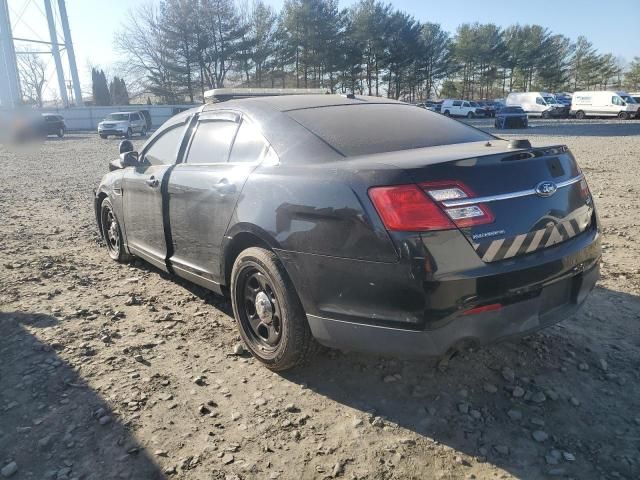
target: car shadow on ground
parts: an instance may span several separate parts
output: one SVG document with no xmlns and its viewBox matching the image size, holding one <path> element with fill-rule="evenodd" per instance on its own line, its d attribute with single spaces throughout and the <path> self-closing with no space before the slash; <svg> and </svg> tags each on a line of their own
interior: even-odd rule
<svg viewBox="0 0 640 480">
<path fill-rule="evenodd" d="M 585 308 L 575 317 L 547 330 L 522 339 L 461 353 L 444 368 L 433 359 L 404 361 L 353 354 L 331 354 L 318 357 L 307 368 L 282 374 L 285 378 L 304 385 L 323 396 L 367 414 L 369 423 L 380 428 L 397 425 L 415 433 L 418 439 L 442 444 L 484 462 L 488 462 L 520 478 L 547 478 L 550 474 L 579 478 L 639 478 L 640 425 L 638 392 L 628 388 L 630 383 L 637 384 L 637 368 L 640 363 L 638 321 L 640 317 L 640 297 L 598 288 L 590 298 Z"/>
<path fill-rule="evenodd" d="M 59 343 L 49 343 L 28 331 L 55 327 L 59 320 L 50 315 L 27 312 L 0 313 L 0 453 L 0 469 L 15 461 L 18 471 L 12 478 L 57 479 L 77 478 L 99 480 L 116 478 L 159 479 L 165 478 L 160 468 L 139 444 L 123 419 L 127 414 L 113 411 L 103 396 L 90 388 L 84 379 L 82 362 L 72 365 L 65 361 L 58 353 L 68 347 Z M 87 346 L 76 358 L 89 357 L 95 353 Z"/>
</svg>

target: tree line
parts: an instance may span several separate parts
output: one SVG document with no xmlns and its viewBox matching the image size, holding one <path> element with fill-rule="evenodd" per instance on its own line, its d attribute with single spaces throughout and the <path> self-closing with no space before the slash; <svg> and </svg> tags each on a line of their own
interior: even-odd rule
<svg viewBox="0 0 640 480">
<path fill-rule="evenodd" d="M 233 0 L 163 0 L 158 4 L 147 4 L 132 11 L 121 32 L 116 35 L 116 46 L 124 55 L 123 69 L 138 91 L 152 95 L 162 102 L 172 103 L 201 101 L 205 90 L 227 86 L 325 88 L 331 91 L 386 96 L 412 101 L 438 96 L 445 97 L 496 98 L 513 91 L 543 90 L 552 91 L 617 88 L 640 90 L 640 58 L 636 57 L 627 67 L 611 53 L 600 53 L 584 35 L 574 41 L 543 26 L 518 24 L 503 28 L 494 24 L 461 24 L 454 33 L 447 32 L 437 23 L 419 21 L 413 16 L 379 0 L 363 0 L 348 8 L 340 8 L 337 0 L 286 0 L 279 12 L 262 1 L 237 3 Z"/>
<path fill-rule="evenodd" d="M 126 84 L 124 79 L 114 76 L 110 83 L 107 82 L 107 78 L 103 70 L 92 68 L 92 88 L 93 104 L 98 106 L 119 105 L 128 105 L 130 101 Z"/>
</svg>

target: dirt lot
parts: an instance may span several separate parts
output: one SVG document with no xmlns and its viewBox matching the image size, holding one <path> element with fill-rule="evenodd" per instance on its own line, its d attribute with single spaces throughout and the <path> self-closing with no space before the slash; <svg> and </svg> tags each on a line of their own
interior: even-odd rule
<svg viewBox="0 0 640 480">
<path fill-rule="evenodd" d="M 435 360 L 408 361 L 325 351 L 307 368 L 282 375 L 272 374 L 251 358 L 233 354 L 238 339 L 228 301 L 137 262 L 123 266 L 111 262 L 97 238 L 92 209 L 92 190 L 116 153 L 118 141 L 105 141 L 92 134 L 71 134 L 62 140 L 50 139 L 36 151 L 15 153 L 0 146 L 0 473 L 15 479 L 302 479 L 345 478 L 349 479 L 512 478 L 636 479 L 640 477 L 640 236 L 640 122 L 594 121 L 533 121 L 530 129 L 503 136 L 529 137 L 535 144 L 568 143 L 584 169 L 601 214 L 605 246 L 601 282 L 579 315 L 527 339 L 460 354 L 439 369 Z M 489 121 L 475 121 L 476 126 L 488 127 Z"/>
</svg>

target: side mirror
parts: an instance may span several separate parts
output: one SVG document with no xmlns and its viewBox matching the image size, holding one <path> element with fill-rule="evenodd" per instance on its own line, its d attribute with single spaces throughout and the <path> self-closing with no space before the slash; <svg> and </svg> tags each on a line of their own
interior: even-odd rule
<svg viewBox="0 0 640 480">
<path fill-rule="evenodd" d="M 128 151 L 120 154 L 120 161 L 123 169 L 130 166 L 136 166 L 139 164 L 138 159 L 138 152 L 134 151 Z"/>
<path fill-rule="evenodd" d="M 129 140 L 124 140 L 120 142 L 119 147 L 119 153 L 121 154 L 134 151 L 134 147 L 133 143 Z"/>
</svg>

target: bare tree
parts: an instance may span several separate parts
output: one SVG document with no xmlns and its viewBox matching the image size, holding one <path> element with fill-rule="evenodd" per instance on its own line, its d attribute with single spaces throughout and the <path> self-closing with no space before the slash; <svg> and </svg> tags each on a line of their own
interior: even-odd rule
<svg viewBox="0 0 640 480">
<path fill-rule="evenodd" d="M 28 102 L 36 105 L 41 109 L 43 105 L 43 92 L 46 82 L 46 63 L 40 55 L 30 52 L 19 52 L 18 59 L 18 68 L 23 96 Z"/>
<path fill-rule="evenodd" d="M 157 7 L 150 2 L 139 6 L 132 12 L 122 30 L 115 37 L 115 47 L 127 57 L 121 64 L 125 69 L 130 84 L 143 84 L 147 86 L 147 91 L 161 98 L 167 102 L 172 103 L 176 101 L 178 86 L 172 67 L 175 62 L 174 55 L 168 47 L 165 34 L 161 26 L 161 13 Z"/>
</svg>

